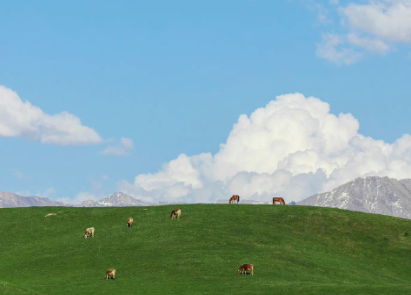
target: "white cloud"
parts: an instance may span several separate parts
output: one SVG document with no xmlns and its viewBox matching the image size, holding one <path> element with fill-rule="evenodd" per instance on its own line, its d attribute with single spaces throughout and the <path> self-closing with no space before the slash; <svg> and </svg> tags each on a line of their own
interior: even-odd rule
<svg viewBox="0 0 411 295">
<path fill-rule="evenodd" d="M 366 53 L 375 53 L 383 55 L 393 50 L 396 43 L 411 43 L 411 0 L 370 0 L 363 4 L 359 4 L 351 3 L 346 6 L 340 6 L 336 9 L 340 13 L 342 26 L 340 29 L 345 33 L 335 34 L 325 34 L 321 43 L 317 45 L 317 56 L 326 59 L 331 62 L 339 64 L 351 64 L 356 62 Z M 338 5 L 338 1 L 331 0 L 329 4 Z"/>
<path fill-rule="evenodd" d="M 353 29 L 362 31 L 383 40 L 396 42 L 411 43 L 411 0 L 386 0 L 384 1 L 370 1 L 367 5 L 349 4 L 346 8 L 340 8 L 347 24 Z"/>
<path fill-rule="evenodd" d="M 324 34 L 321 43 L 317 44 L 317 49 L 316 53 L 318 57 L 325 59 L 333 63 L 340 64 L 352 64 L 356 62 L 361 58 L 361 54 L 353 49 L 345 46 L 346 42 L 344 37 L 334 34 Z"/>
<path fill-rule="evenodd" d="M 125 156 L 130 155 L 129 152 L 130 151 L 134 149 L 134 144 L 132 140 L 128 138 L 121 138 L 121 139 L 118 145 L 114 146 L 110 146 L 108 147 L 104 150 L 100 152 L 102 154 L 120 156 Z"/>
<path fill-rule="evenodd" d="M 6 87 L 0 85 L 0 136 L 7 137 L 21 137 L 26 139 L 38 141 L 45 144 L 68 145 L 96 144 L 102 141 L 98 133 L 89 127 L 82 125 L 79 118 L 67 112 L 63 112 L 53 115 L 46 114 L 38 107 L 33 105 L 27 101 L 23 102 L 17 94 L 17 93 Z"/>
<path fill-rule="evenodd" d="M 226 143 L 220 145 L 220 150 L 214 155 L 207 153 L 191 156 L 183 154 L 166 164 L 158 173 L 137 175 L 133 184 L 123 181 L 119 183 L 120 190 L 143 200 L 151 202 L 161 201 L 214 202 L 219 199 L 227 199 L 233 194 L 239 194 L 243 199 L 251 199 L 261 201 L 268 201 L 274 196 L 283 196 L 287 202 L 301 200 L 315 193 L 330 189 L 361 176 L 378 175 L 399 178 L 411 177 L 411 136 L 406 134 L 391 144 L 358 134 L 359 122 L 350 114 L 331 115 L 329 105 L 314 97 L 305 97 L 300 93 L 279 96 L 264 107 L 256 110 L 249 116 L 241 115 L 228 136 Z"/>
<path fill-rule="evenodd" d="M 348 43 L 349 43 L 365 49 L 366 50 L 371 52 L 375 52 L 381 54 L 385 54 L 389 51 L 389 47 L 387 44 L 380 40 L 375 40 L 367 38 L 361 38 L 354 34 L 349 34 L 347 35 Z"/>
</svg>

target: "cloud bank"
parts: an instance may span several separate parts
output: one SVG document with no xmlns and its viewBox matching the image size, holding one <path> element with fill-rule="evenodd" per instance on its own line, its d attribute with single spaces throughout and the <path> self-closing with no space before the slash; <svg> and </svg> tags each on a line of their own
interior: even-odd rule
<svg viewBox="0 0 411 295">
<path fill-rule="evenodd" d="M 23 102 L 18 95 L 18 94 L 10 89 L 0 85 L 0 136 L 7 137 L 20 137 L 30 140 L 38 141 L 44 144 L 65 145 L 76 145 L 95 144 L 103 142 L 101 138 L 96 131 L 89 127 L 82 125 L 79 118 L 67 112 L 63 112 L 53 115 L 46 114 L 38 107 L 33 105 L 27 101 Z"/>
<path fill-rule="evenodd" d="M 175 159 L 165 164 L 156 174 L 138 174 L 132 184 L 125 181 L 118 183 L 121 191 L 148 202 L 168 201 L 197 202 L 214 202 L 220 199 L 227 199 L 234 194 L 239 194 L 243 200 L 269 201 L 274 196 L 284 197 L 286 202 L 299 201 L 314 194 L 332 189 L 357 177 L 373 175 L 406 178 L 411 177 L 411 136 L 406 134 L 391 144 L 358 134 L 359 122 L 350 114 L 333 115 L 328 104 L 314 97 L 305 97 L 300 93 L 279 96 L 264 107 L 256 110 L 249 116 L 241 115 L 228 136 L 227 140 L 215 155 L 207 153 L 191 156 L 181 154 Z"/>
</svg>

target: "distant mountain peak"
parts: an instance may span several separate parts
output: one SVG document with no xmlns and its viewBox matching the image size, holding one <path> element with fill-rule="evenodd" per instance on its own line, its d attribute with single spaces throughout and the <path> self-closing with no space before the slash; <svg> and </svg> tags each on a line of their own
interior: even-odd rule
<svg viewBox="0 0 411 295">
<path fill-rule="evenodd" d="M 117 207 L 138 206 L 147 206 L 151 205 L 140 200 L 134 198 L 124 193 L 120 192 L 116 192 L 111 195 L 107 197 L 97 201 L 90 201 L 92 200 L 85 201 L 75 206 L 82 207 Z"/>
<path fill-rule="evenodd" d="M 296 204 L 301 205 L 306 205 L 326 207 L 337 207 L 342 209 L 387 215 L 411 219 L 411 179 L 405 179 L 399 180 L 387 177 L 371 176 L 363 178 L 359 177 L 332 190 L 332 191 L 314 195 Z"/>
</svg>

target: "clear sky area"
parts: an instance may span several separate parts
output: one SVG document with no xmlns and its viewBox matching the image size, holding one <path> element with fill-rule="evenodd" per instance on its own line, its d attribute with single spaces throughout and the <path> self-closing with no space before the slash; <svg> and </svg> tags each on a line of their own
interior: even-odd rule
<svg viewBox="0 0 411 295">
<path fill-rule="evenodd" d="M 0 191 L 16 193 L 23 196 L 40 196 L 69 203 L 106 197 L 118 190 L 145 201 L 214 202 L 237 194 L 246 199 L 267 201 L 273 196 L 285 197 L 287 201 L 299 201 L 316 193 L 327 191 L 358 177 L 377 175 L 400 179 L 411 178 L 411 16 L 411 0 L 337 1 L 296 0 L 152 1 L 0 1 Z"/>
</svg>

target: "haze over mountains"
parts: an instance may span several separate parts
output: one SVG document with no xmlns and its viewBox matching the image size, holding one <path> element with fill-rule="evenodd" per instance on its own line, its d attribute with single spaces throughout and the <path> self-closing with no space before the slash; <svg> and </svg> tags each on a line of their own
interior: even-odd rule
<svg viewBox="0 0 411 295">
<path fill-rule="evenodd" d="M 0 208 L 10 208 L 21 207 L 44 206 L 64 206 L 66 205 L 60 202 L 53 201 L 47 198 L 43 198 L 35 196 L 33 197 L 23 197 L 13 193 L 5 192 L 0 192 Z"/>
<path fill-rule="evenodd" d="M 147 206 L 151 205 L 151 204 L 141 201 L 121 192 L 117 192 L 112 195 L 106 198 L 104 198 L 98 201 L 90 201 L 92 200 L 85 201 L 79 204 L 74 206 L 78 207 L 116 207 L 139 206 Z"/>
<path fill-rule="evenodd" d="M 368 177 L 366 178 L 358 178 L 352 181 L 342 185 L 329 192 L 317 194 L 297 203 L 297 205 L 305 205 L 327 207 L 337 207 L 341 209 L 345 209 L 370 213 L 380 214 L 411 219 L 411 179 L 398 180 L 386 177 Z"/>
<path fill-rule="evenodd" d="M 411 219 L 411 179 L 398 180 L 391 178 L 373 176 L 375 177 L 359 178 L 340 186 L 330 192 L 326 192 L 314 195 L 302 201 L 297 203 L 297 205 L 303 205 L 327 207 L 336 207 L 343 209 L 386 215 Z M 51 200 L 47 198 L 35 197 L 22 197 L 12 193 L 6 193 L 0 192 L 0 208 L 28 207 L 33 206 L 64 206 L 87 207 L 116 207 L 139 206 L 148 206 L 174 204 L 182 204 L 163 202 L 153 204 L 144 202 L 121 192 L 117 192 L 110 196 L 97 201 L 85 201 L 77 205 L 65 204 Z M 241 199 L 241 204 L 271 204 L 271 199 L 265 202 Z M 228 197 L 227 200 L 218 200 L 217 203 L 222 204 L 228 204 Z"/>
</svg>

